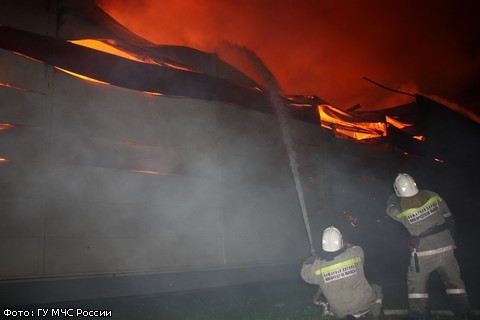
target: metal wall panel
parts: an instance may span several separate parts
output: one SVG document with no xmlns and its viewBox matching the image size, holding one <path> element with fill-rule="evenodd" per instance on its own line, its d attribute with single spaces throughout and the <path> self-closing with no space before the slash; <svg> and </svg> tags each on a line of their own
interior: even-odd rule
<svg viewBox="0 0 480 320">
<path fill-rule="evenodd" d="M 12 161 L 2 164 L 1 199 L 11 203 L 16 199 L 33 198 L 40 204 L 35 210 L 32 206 L 26 215 L 20 207 L 14 212 L 24 216 L 33 235 L 14 228 L 4 235 L 12 246 L 26 245 L 27 239 L 36 238 L 30 245 L 34 253 L 27 266 L 19 266 L 20 276 L 46 276 L 149 272 L 295 262 L 306 254 L 306 238 L 286 152 L 276 116 L 212 101 L 155 96 L 79 79 L 55 70 L 46 81 L 54 86 L 37 101 L 42 107 L 32 121 L 21 112 L 4 111 L 2 120 L 10 117 L 33 122 L 34 126 L 17 127 L 1 132 L 0 144 Z M 39 94 L 8 89 L 3 97 L 28 96 L 19 101 L 31 100 L 23 110 L 38 110 L 38 106 L 30 96 Z M 2 277 L 19 276 L 9 267 L 3 271 Z M 13 237 L 21 237 L 14 245 Z M 10 254 L 10 250 L 4 247 L 3 252 Z M 19 259 L 17 263 L 25 263 L 26 259 Z"/>
</svg>

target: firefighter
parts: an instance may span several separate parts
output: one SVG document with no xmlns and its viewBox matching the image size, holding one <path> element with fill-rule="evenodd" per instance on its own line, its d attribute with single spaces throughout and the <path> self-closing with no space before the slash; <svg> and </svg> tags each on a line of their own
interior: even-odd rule
<svg viewBox="0 0 480 320">
<path fill-rule="evenodd" d="M 427 284 L 430 274 L 437 271 L 440 275 L 445 287 L 454 314 L 467 319 L 470 309 L 464 283 L 461 278 L 459 266 L 454 254 L 455 244 L 452 234 L 454 229 L 454 219 L 446 203 L 437 193 L 427 190 L 419 190 L 413 178 L 409 174 L 401 173 L 396 178 L 393 185 L 395 193 L 391 195 L 387 201 L 386 211 L 388 216 L 403 224 L 410 234 L 409 244 L 411 251 L 411 258 L 407 273 L 408 300 L 409 306 L 409 318 L 424 319 L 430 316 L 427 310 L 427 303 L 428 297 Z"/>
<path fill-rule="evenodd" d="M 339 230 L 332 226 L 324 230 L 322 241 L 322 252 L 319 258 L 314 256 L 311 257 L 304 262 L 301 271 L 301 278 L 308 283 L 318 285 L 329 306 L 331 313 L 337 318 L 341 319 L 354 317 L 359 318 L 365 316 L 375 320 L 380 318 L 382 311 L 382 290 L 380 286 L 374 284 L 370 285 L 366 279 L 364 273 L 364 253 L 361 247 L 348 244 L 344 245 L 342 235 Z M 317 305 L 326 303 L 321 303 L 317 293 L 314 302 Z"/>
</svg>

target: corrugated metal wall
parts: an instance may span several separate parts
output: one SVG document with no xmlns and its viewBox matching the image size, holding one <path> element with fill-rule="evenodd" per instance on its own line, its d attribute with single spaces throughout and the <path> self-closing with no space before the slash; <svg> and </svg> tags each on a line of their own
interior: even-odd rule
<svg viewBox="0 0 480 320">
<path fill-rule="evenodd" d="M 15 69 L 14 75 L 7 75 L 1 80 L 39 93 L 0 87 L 0 122 L 16 125 L 0 133 L 1 156 L 8 160 L 0 166 L 2 214 L 3 219 L 1 253 L 3 260 L 8 262 L 0 267 L 2 277 L 105 273 L 112 272 L 229 266 L 290 262 L 304 257 L 308 250 L 302 218 L 287 158 L 275 116 L 252 111 L 245 111 L 226 104 L 189 99 L 158 97 L 105 85 L 92 83 L 55 71 L 39 63 L 2 51 L 2 69 Z M 23 72 L 32 84 L 20 79 Z M 321 130 L 315 126 L 310 126 L 311 131 Z"/>
<path fill-rule="evenodd" d="M 156 96 L 79 79 L 44 64 L 0 49 L 0 82 L 11 86 L 0 86 L 0 123 L 11 124 L 15 127 L 0 131 L 0 157 L 7 160 L 0 163 L 0 203 L 2 223 L 0 227 L 0 278 L 22 278 L 69 275 L 151 272 L 291 263 L 303 259 L 308 253 L 308 243 L 296 191 L 276 116 L 214 101 Z M 322 202 L 318 194 L 321 183 L 322 167 L 319 161 L 321 140 L 320 127 L 292 120 L 294 138 L 297 142 L 297 153 L 309 209 L 318 212 Z M 34 13 L 35 19 L 16 22 L 13 26 L 45 34 L 52 34 L 49 21 L 54 17 L 54 9 L 45 3 L 42 22 L 38 24 L 40 5 Z M 18 11 L 31 2 L 18 2 Z"/>
</svg>

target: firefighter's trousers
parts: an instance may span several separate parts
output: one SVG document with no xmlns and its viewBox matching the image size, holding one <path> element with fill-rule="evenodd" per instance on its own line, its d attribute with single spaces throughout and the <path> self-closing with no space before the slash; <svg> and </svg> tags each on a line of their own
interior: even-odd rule
<svg viewBox="0 0 480 320">
<path fill-rule="evenodd" d="M 432 252 L 418 252 L 419 272 L 416 271 L 414 257 L 412 256 L 410 260 L 410 264 L 407 275 L 408 296 L 409 308 L 409 316 L 412 318 L 428 318 L 427 306 L 428 294 L 427 288 L 429 276 L 432 272 L 437 271 L 441 277 L 451 306 L 451 310 L 457 315 L 466 314 L 470 311 L 468 299 L 464 283 L 461 278 L 461 275 L 458 263 L 455 257 L 453 249 L 438 253 L 428 254 Z"/>
</svg>

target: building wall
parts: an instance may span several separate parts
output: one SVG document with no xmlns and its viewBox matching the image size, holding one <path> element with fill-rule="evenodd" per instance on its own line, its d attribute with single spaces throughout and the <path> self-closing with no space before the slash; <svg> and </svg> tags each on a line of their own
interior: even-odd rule
<svg viewBox="0 0 480 320">
<path fill-rule="evenodd" d="M 0 164 L 0 200 L 2 204 L 2 225 L 0 255 L 7 263 L 0 265 L 0 277 L 5 278 L 176 270 L 287 263 L 303 259 L 308 253 L 308 241 L 288 158 L 276 116 L 220 102 L 157 96 L 83 80 L 7 51 L 2 51 L 2 81 L 29 91 L 0 86 L 0 122 L 16 125 L 10 129 L 0 131 L 1 157 L 9 160 Z M 300 143 L 296 149 L 306 193 L 319 187 L 313 181 L 312 174 L 321 175 L 313 158 L 318 157 L 320 138 L 318 126 L 293 121 L 293 137 Z"/>
</svg>

